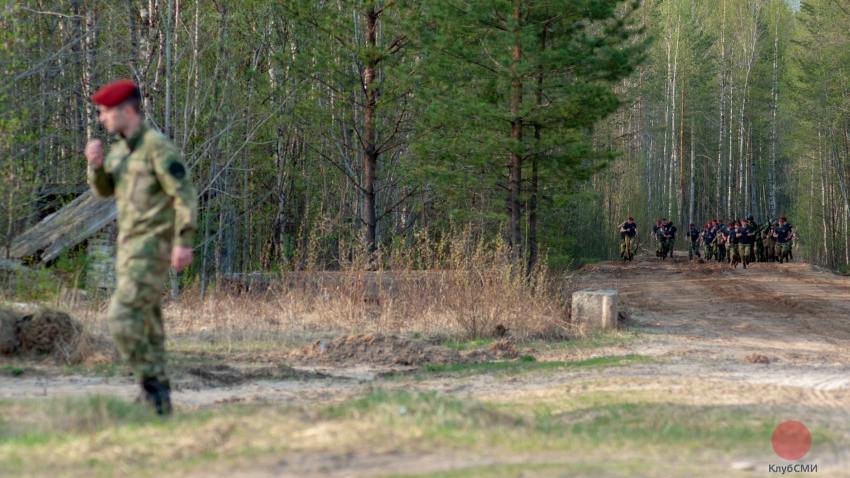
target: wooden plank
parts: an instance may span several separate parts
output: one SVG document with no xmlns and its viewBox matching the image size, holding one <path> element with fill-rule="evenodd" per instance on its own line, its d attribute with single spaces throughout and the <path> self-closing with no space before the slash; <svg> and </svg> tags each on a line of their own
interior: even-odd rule
<svg viewBox="0 0 850 478">
<path fill-rule="evenodd" d="M 117 212 L 113 200 L 94 196 L 90 191 L 86 191 L 60 210 L 48 216 L 37 224 L 14 239 L 11 245 L 10 256 L 18 259 L 29 256 L 33 256 L 43 250 L 40 260 L 44 262 L 55 259 L 66 249 L 74 246 L 87 239 L 115 219 Z"/>
</svg>

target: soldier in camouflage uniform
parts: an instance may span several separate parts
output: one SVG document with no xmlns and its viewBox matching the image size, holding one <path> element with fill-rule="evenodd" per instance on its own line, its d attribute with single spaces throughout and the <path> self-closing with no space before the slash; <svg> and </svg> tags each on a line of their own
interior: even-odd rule
<svg viewBox="0 0 850 478">
<path fill-rule="evenodd" d="M 699 246 L 701 237 L 701 231 L 696 228 L 695 224 L 691 223 L 689 226 L 688 234 L 689 244 L 689 260 L 693 260 L 694 257 L 701 258 Z"/>
<path fill-rule="evenodd" d="M 633 217 L 629 216 L 626 222 L 620 225 L 619 231 L 621 236 L 620 254 L 624 261 L 628 260 L 629 261 L 633 260 L 634 255 L 637 250 L 637 242 L 638 230 L 637 226 L 634 222 Z"/>
<path fill-rule="evenodd" d="M 793 226 L 787 222 L 785 216 L 780 216 L 778 226 L 775 227 L 773 234 L 772 234 L 776 241 L 776 250 L 775 254 L 779 263 L 790 261 L 792 259 L 791 250 L 794 238 L 794 233 Z"/>
<path fill-rule="evenodd" d="M 729 260 L 729 264 L 736 268 L 741 261 L 740 251 L 738 241 L 738 229 L 740 225 L 731 221 L 728 225 L 727 230 L 725 234 L 727 246 L 727 253 Z"/>
<path fill-rule="evenodd" d="M 755 220 L 753 215 L 749 215 L 747 218 L 748 226 L 748 233 L 751 240 L 751 244 L 749 258 L 749 262 L 762 262 L 761 255 L 763 251 L 763 244 L 761 241 L 761 227 Z"/>
<path fill-rule="evenodd" d="M 727 250 L 729 242 L 728 229 L 726 225 L 716 220 L 715 223 L 715 227 L 717 231 L 717 234 L 715 242 L 715 246 L 717 261 L 722 263 L 727 261 L 728 255 Z"/>
<path fill-rule="evenodd" d="M 656 256 L 663 259 L 667 255 L 664 251 L 664 247 L 663 228 L 664 225 L 662 219 L 657 219 L 655 225 L 653 225 L 652 232 L 653 236 L 656 241 Z"/>
<path fill-rule="evenodd" d="M 187 169 L 177 149 L 169 139 L 146 123 L 140 110 L 140 91 L 132 81 L 123 80 L 104 86 L 91 97 L 98 108 L 98 118 L 108 132 L 120 135 L 105 157 L 100 140 L 89 141 L 85 152 L 88 163 L 88 181 L 95 194 L 102 197 L 115 196 L 118 224 L 116 268 L 117 285 L 108 312 L 115 343 L 122 356 L 134 370 L 141 383 L 144 399 L 162 415 L 171 413 L 170 386 L 165 367 L 164 333 L 161 298 L 170 265 L 179 271 L 191 264 L 193 239 L 197 221 L 197 205 L 196 192 Z"/>
<path fill-rule="evenodd" d="M 740 224 L 737 230 L 736 236 L 738 240 L 738 244 L 741 262 L 745 270 L 750 263 L 753 256 L 753 244 L 754 238 L 751 233 L 752 229 L 751 225 L 747 219 L 741 219 Z"/>
<path fill-rule="evenodd" d="M 767 262 L 771 262 L 775 261 L 775 249 L 776 241 L 773 235 L 775 228 L 775 224 L 772 218 L 765 227 L 763 235 L 765 237 L 763 238 L 765 250 L 765 259 Z"/>
<path fill-rule="evenodd" d="M 712 260 L 715 256 L 715 241 L 717 233 L 713 221 L 709 221 L 705 226 L 701 234 L 701 239 L 704 245 L 705 251 L 705 260 Z"/>
</svg>

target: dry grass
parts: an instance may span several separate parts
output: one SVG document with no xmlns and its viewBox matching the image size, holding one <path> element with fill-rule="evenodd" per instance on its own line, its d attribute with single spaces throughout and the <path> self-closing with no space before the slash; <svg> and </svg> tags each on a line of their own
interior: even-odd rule
<svg viewBox="0 0 850 478">
<path fill-rule="evenodd" d="M 544 263 L 529 271 L 517 266 L 506 246 L 498 240 L 477 240 L 466 230 L 434 242 L 424 233 L 414 245 L 369 255 L 353 250 L 348 255 L 354 259 L 344 263 L 339 271 L 307 270 L 260 277 L 251 276 L 255 284 L 248 288 L 248 278 L 234 276 L 220 282 L 218 289 L 211 289 L 203 301 L 196 290 L 187 291 L 179 303 L 168 304 L 166 311 L 172 332 L 179 334 L 205 333 L 250 340 L 287 333 L 306 334 L 324 333 L 331 334 L 367 333 L 416 334 L 461 339 L 510 335 L 518 340 L 562 337 L 571 334 L 568 318 L 569 281 L 550 272 Z"/>
<path fill-rule="evenodd" d="M 185 339 L 238 345 L 253 342 L 286 346 L 321 336 L 371 333 L 378 334 L 403 334 L 449 340 L 509 336 L 517 340 L 562 338 L 574 334 L 568 319 L 569 280 L 549 271 L 544 260 L 531 272 L 517 265 L 508 248 L 499 239 L 487 240 L 477 238 L 467 229 L 434 241 L 425 232 L 409 244 L 370 255 L 355 249 L 344 252 L 348 259 L 335 271 L 322 270 L 308 261 L 303 271 L 252 275 L 262 287 L 248 286 L 246 276 L 219 277 L 202 298 L 198 286 L 187 288 L 177 302 L 166 301 L 164 312 L 169 336 L 178 342 Z M 43 302 L 69 312 L 83 324 L 92 345 L 99 349 L 110 335 L 106 318 L 107 296 L 85 299 L 60 286 L 56 296 Z M 97 354 L 89 351 L 99 361 L 108 361 L 109 353 Z"/>
</svg>

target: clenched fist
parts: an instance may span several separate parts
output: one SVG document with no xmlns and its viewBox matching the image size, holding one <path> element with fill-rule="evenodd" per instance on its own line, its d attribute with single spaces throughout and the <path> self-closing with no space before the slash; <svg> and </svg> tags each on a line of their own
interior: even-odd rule
<svg viewBox="0 0 850 478">
<path fill-rule="evenodd" d="M 103 143 L 98 139 L 93 139 L 88 142 L 85 148 L 85 156 L 90 166 L 94 169 L 100 168 L 103 165 L 104 159 Z"/>
<path fill-rule="evenodd" d="M 182 246 L 174 246 L 172 250 L 171 259 L 171 264 L 177 272 L 179 272 L 186 268 L 193 260 L 193 248 Z"/>
</svg>

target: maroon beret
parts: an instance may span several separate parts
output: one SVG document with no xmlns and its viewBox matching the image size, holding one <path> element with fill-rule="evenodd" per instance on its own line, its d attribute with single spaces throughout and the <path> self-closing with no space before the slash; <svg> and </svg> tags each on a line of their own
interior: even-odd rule
<svg viewBox="0 0 850 478">
<path fill-rule="evenodd" d="M 103 86 L 91 96 L 91 100 L 97 104 L 109 107 L 113 107 L 118 105 L 135 95 L 138 96 L 138 86 L 131 80 L 118 80 Z"/>
</svg>

